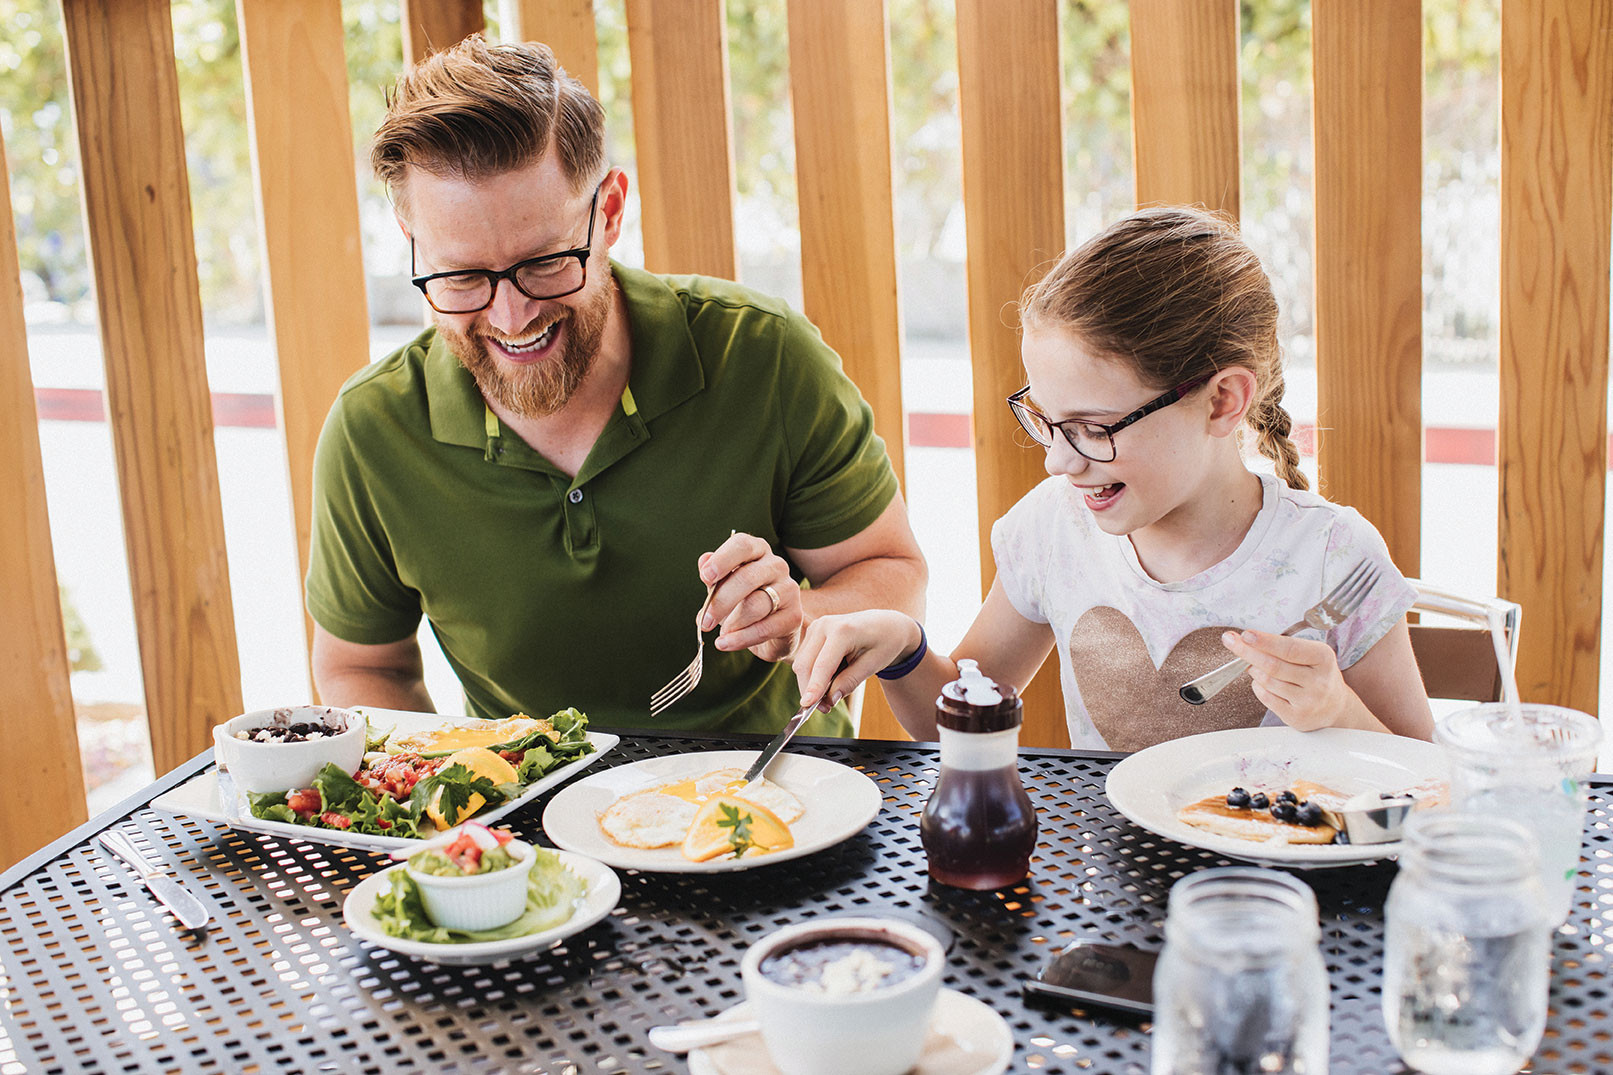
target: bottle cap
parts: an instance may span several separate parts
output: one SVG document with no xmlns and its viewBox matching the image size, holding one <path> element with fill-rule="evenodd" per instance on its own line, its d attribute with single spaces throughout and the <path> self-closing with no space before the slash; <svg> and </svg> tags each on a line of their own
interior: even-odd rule
<svg viewBox="0 0 1613 1075">
<path fill-rule="evenodd" d="M 959 678 L 944 686 L 936 702 L 937 722 L 940 727 L 955 731 L 974 732 L 995 732 L 1017 727 L 1022 723 L 1022 704 L 1016 690 L 1011 685 L 999 684 L 980 671 L 976 661 L 965 659 L 959 661 Z"/>
</svg>

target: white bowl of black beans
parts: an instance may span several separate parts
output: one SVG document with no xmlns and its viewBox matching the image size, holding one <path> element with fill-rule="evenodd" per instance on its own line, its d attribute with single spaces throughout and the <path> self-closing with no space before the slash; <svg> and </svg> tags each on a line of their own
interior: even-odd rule
<svg viewBox="0 0 1613 1075">
<path fill-rule="evenodd" d="M 334 763 L 350 775 L 362 765 L 367 736 L 364 716 L 349 710 L 324 706 L 300 705 L 258 710 L 240 715 L 214 727 L 215 762 L 228 773 L 239 791 L 259 793 L 290 790 L 310 786 L 315 775 L 327 764 Z"/>
</svg>

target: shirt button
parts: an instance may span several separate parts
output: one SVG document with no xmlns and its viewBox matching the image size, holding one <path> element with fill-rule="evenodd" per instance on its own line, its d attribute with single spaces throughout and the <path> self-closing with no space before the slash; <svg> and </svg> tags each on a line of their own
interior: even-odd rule
<svg viewBox="0 0 1613 1075">
<path fill-rule="evenodd" d="M 572 489 L 568 495 L 568 500 L 573 504 L 579 503 L 583 498 L 583 492 L 579 489 Z"/>
</svg>

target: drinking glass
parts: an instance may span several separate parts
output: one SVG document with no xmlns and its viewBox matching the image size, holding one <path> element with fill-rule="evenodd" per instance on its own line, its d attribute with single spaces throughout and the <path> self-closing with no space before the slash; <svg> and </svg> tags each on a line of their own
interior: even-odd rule
<svg viewBox="0 0 1613 1075">
<path fill-rule="evenodd" d="M 1387 900 L 1382 1006 L 1390 1040 L 1409 1066 L 1428 1075 L 1510 1075 L 1531 1057 L 1541 1038 L 1546 1020 L 1552 922 L 1544 908 L 1531 833 L 1520 824 L 1469 811 L 1415 813 L 1407 825 L 1399 870 Z"/>
<path fill-rule="evenodd" d="M 1458 710 L 1437 721 L 1435 741 L 1444 747 L 1451 761 L 1452 803 L 1458 808 L 1520 822 L 1532 833 L 1536 847 L 1544 904 L 1554 926 L 1568 917 L 1578 867 L 1587 798 L 1582 783 L 1594 768 L 1603 730 L 1595 717 L 1569 708 L 1536 704 L 1491 703 Z"/>
<path fill-rule="evenodd" d="M 1166 925 L 1166 942 L 1154 976 L 1155 1017 L 1152 1041 L 1152 1075 L 1323 1075 L 1328 1071 L 1329 993 L 1326 972 L 1318 947 L 1317 905 L 1311 888 L 1287 874 L 1260 868 L 1231 867 L 1205 870 L 1177 882 L 1171 890 Z"/>
</svg>

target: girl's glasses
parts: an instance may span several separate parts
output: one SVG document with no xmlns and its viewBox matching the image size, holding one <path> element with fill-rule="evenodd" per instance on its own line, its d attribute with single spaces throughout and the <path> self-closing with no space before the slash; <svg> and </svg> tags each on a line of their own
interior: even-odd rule
<svg viewBox="0 0 1613 1075">
<path fill-rule="evenodd" d="M 1178 401 L 1197 388 L 1208 382 L 1216 371 L 1211 372 L 1171 389 L 1112 424 L 1073 420 L 1054 421 L 1033 408 L 1026 401 L 1031 388 L 1027 385 L 1007 398 L 1007 403 L 1022 428 L 1044 449 L 1052 447 L 1054 430 L 1058 431 L 1078 454 L 1092 461 L 1109 462 L 1117 458 L 1113 437 L 1115 433 L 1151 414 Z"/>
</svg>

